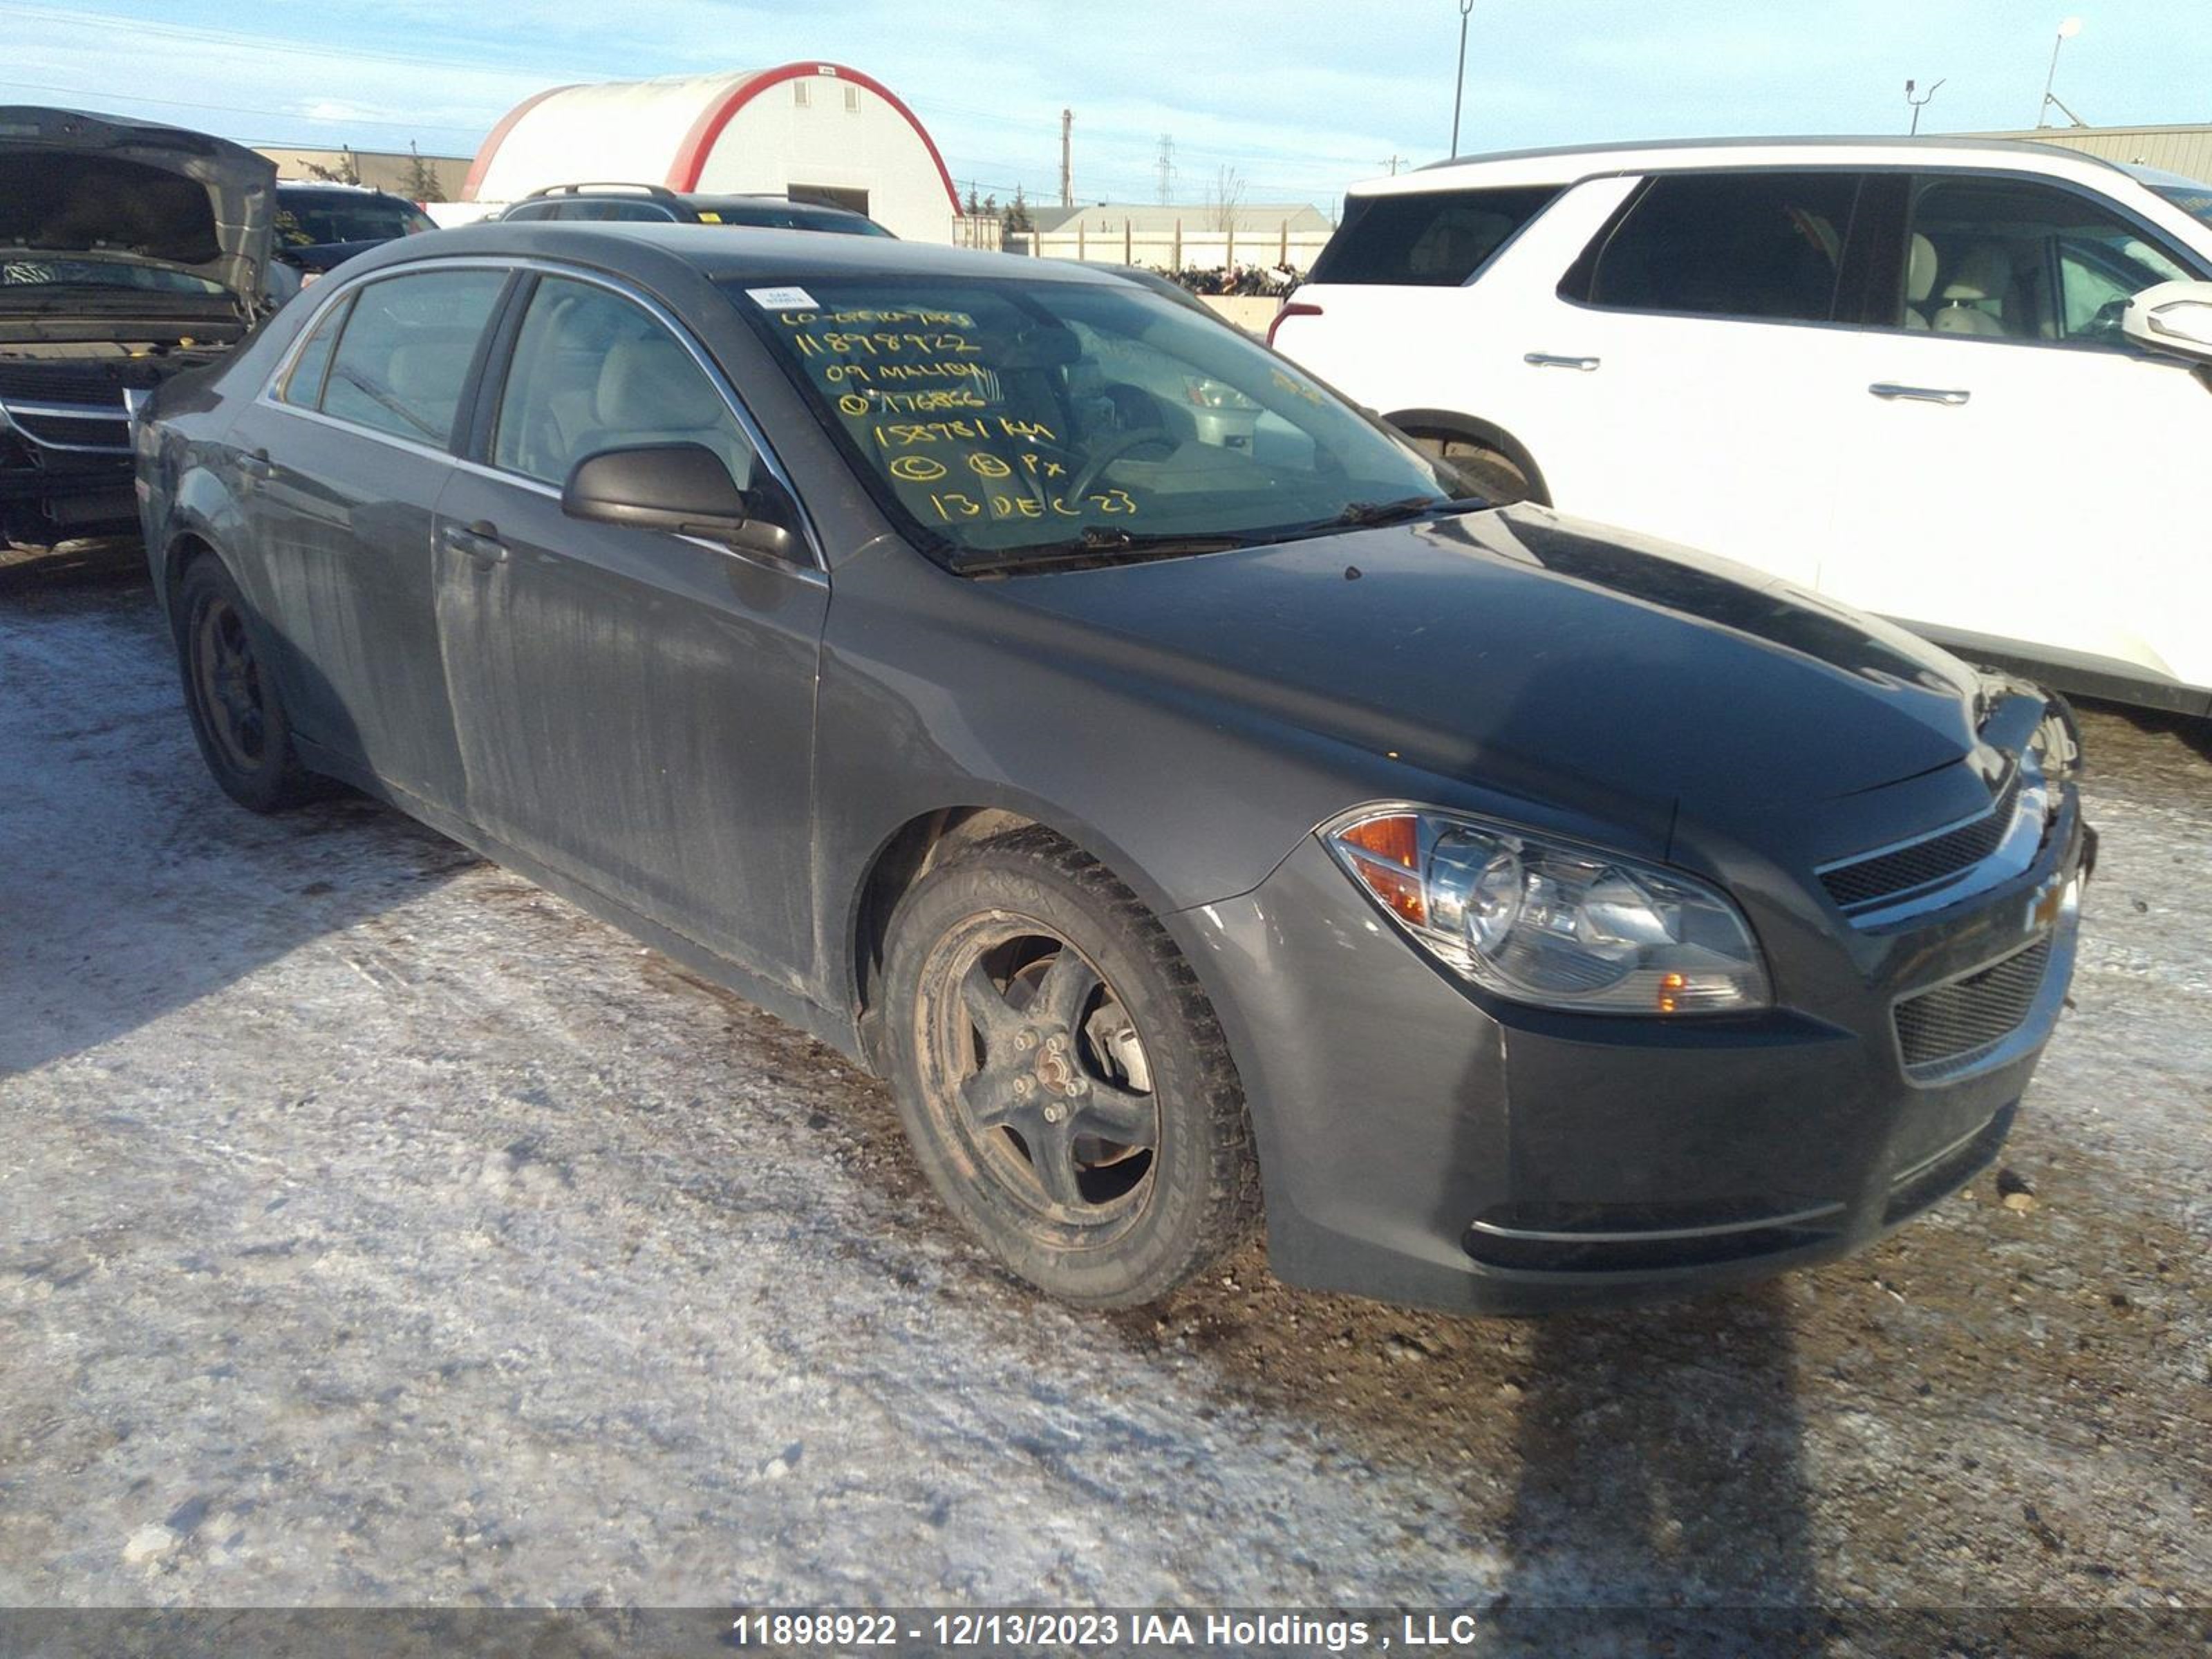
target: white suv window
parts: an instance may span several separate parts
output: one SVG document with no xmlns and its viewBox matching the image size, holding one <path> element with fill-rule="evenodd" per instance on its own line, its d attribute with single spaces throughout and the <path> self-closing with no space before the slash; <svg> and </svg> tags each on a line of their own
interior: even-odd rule
<svg viewBox="0 0 2212 1659">
<path fill-rule="evenodd" d="M 1551 204 L 1560 191 L 1549 185 L 1474 191 L 1462 190 L 1352 197 L 1347 204 L 1345 222 L 1316 260 L 1309 279 L 1314 283 L 1454 287 L 1466 283 L 1505 242 Z"/>
<path fill-rule="evenodd" d="M 1600 307 L 1755 319 L 1823 322 L 1832 319 L 1844 245 L 1859 185 L 1857 174 L 1840 172 L 1752 171 L 1740 173 L 1662 174 L 1654 178 L 1578 262 L 1560 289 L 1565 297 Z"/>
<path fill-rule="evenodd" d="M 2128 300 L 2142 288 L 2195 275 L 2119 215 L 2075 192 L 2033 182 L 1976 177 L 1921 179 L 1914 199 L 1903 321 L 1905 327 L 1978 337 L 2124 347 L 2118 320 Z"/>
</svg>

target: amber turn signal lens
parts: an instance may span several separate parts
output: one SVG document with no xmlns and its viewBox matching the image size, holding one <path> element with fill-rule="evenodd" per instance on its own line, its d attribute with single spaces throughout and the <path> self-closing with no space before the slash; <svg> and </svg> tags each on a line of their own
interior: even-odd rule
<svg viewBox="0 0 2212 1659">
<path fill-rule="evenodd" d="M 1419 874 L 1419 820 L 1412 814 L 1390 814 L 1370 818 L 1340 833 L 1340 842 L 1357 854 L 1349 863 L 1356 876 L 1395 916 L 1417 927 L 1428 925 L 1425 889 Z"/>
<path fill-rule="evenodd" d="M 1394 814 L 1370 818 L 1342 833 L 1343 842 L 1409 870 L 1417 869 L 1419 860 L 1418 821 L 1412 814 Z"/>
</svg>

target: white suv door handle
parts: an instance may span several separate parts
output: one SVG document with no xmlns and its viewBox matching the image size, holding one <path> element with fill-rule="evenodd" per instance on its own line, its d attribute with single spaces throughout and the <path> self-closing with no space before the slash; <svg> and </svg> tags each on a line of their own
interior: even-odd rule
<svg viewBox="0 0 2212 1659">
<path fill-rule="evenodd" d="M 1887 400 L 1912 400 L 1929 402 L 1947 406 L 1960 406 L 1968 403 L 1971 392 L 1963 389 L 1942 389 L 1908 386 L 1893 383 L 1875 383 L 1868 387 L 1871 394 Z"/>
<path fill-rule="evenodd" d="M 1583 372 L 1595 371 L 1600 365 L 1600 359 L 1594 356 L 1581 356 L 1534 352 L 1524 355 L 1524 362 L 1529 366 L 1568 368 Z"/>
</svg>

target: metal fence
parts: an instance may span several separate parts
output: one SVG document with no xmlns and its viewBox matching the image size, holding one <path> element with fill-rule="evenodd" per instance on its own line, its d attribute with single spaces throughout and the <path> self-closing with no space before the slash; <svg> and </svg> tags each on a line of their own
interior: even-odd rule
<svg viewBox="0 0 2212 1659">
<path fill-rule="evenodd" d="M 1287 220 L 1273 227 L 1248 225 L 1222 229 L 1197 217 L 1176 221 L 1165 232 L 1150 226 L 1140 231 L 1127 219 L 1103 229 L 1085 218 L 1068 228 L 1048 233 L 1006 231 L 1002 216 L 977 214 L 954 218 L 951 240 L 959 246 L 1000 249 L 1012 254 L 1181 270 L 1222 269 L 1239 265 L 1285 266 L 1303 274 L 1333 234 L 1328 228 L 1293 228 Z"/>
</svg>

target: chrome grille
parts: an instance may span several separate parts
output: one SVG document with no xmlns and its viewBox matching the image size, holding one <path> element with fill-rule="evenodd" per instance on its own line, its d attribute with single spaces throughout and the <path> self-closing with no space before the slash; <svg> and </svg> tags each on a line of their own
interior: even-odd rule
<svg viewBox="0 0 2212 1659">
<path fill-rule="evenodd" d="M 120 405 L 101 408 L 0 399 L 0 428 L 11 428 L 31 443 L 43 448 L 71 451 L 130 453 L 131 444 L 127 410 Z"/>
<path fill-rule="evenodd" d="M 2053 945 L 2047 937 L 1976 972 L 1900 1001 L 1893 1012 L 1899 1043 L 1907 1073 L 1920 1079 L 1966 1069 L 1996 1049 L 2026 1021 L 2043 982 Z"/>
<path fill-rule="evenodd" d="M 1824 869 L 1819 878 L 1832 899 L 1848 914 L 1883 904 L 1963 875 L 1995 852 L 2004 839 L 2016 814 L 2022 775 L 2017 767 L 1987 814 L 1917 842 Z"/>
</svg>

